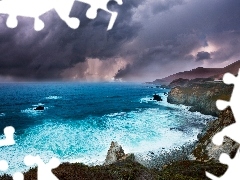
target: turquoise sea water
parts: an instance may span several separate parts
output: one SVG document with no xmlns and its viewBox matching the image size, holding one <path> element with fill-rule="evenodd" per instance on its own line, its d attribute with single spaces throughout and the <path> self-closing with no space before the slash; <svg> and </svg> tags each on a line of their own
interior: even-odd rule
<svg viewBox="0 0 240 180">
<path fill-rule="evenodd" d="M 214 119 L 213 117 L 190 112 L 187 107 L 174 105 L 165 102 L 167 97 L 162 93 L 169 91 L 169 90 L 157 88 L 149 88 L 147 84 L 129 83 L 49 83 L 0 83 L 0 130 L 7 126 L 13 126 L 16 130 L 15 135 L 16 145 L 5 147 L 0 147 L 0 159 L 6 159 L 9 163 L 9 169 L 6 173 L 12 173 L 16 171 L 22 171 L 27 169 L 22 160 L 26 154 L 39 155 L 46 162 L 53 156 L 58 158 L 62 161 L 81 162 L 88 164 L 101 164 L 104 160 L 111 141 L 116 141 L 123 146 L 123 149 L 127 152 L 146 154 L 150 151 L 157 151 L 162 148 L 170 148 L 180 146 L 186 142 L 195 140 L 197 135 L 205 125 L 207 121 Z M 153 93 L 159 94 L 163 99 L 162 103 L 151 100 Z M 35 111 L 34 107 L 41 105 L 45 106 L 45 111 Z"/>
</svg>

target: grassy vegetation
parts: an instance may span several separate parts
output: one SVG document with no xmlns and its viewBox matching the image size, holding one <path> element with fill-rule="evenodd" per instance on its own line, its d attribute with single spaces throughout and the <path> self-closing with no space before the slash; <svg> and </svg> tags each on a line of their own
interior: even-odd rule
<svg viewBox="0 0 240 180">
<path fill-rule="evenodd" d="M 188 161 L 181 161 L 175 162 L 170 164 L 160 171 L 153 169 L 149 169 L 138 163 L 132 160 L 124 160 L 111 165 L 103 166 L 95 166 L 91 167 L 80 163 L 72 163 L 74 164 L 67 163 L 63 163 L 57 168 L 52 171 L 60 180 L 203 180 L 207 179 L 205 175 L 205 171 L 207 171 L 218 176 L 222 175 L 226 170 L 228 166 L 215 162 L 210 162 Z M 24 174 L 24 180 L 37 180 L 37 169 L 33 168 Z M 1 180 L 12 180 L 11 176 L 5 175 L 0 177 Z"/>
<path fill-rule="evenodd" d="M 222 176 L 227 169 L 227 166 L 213 161 L 208 162 L 190 161 L 177 161 L 179 162 L 175 162 L 170 165 L 166 167 L 161 171 L 159 173 L 159 179 L 164 180 L 208 180 L 208 179 L 205 175 L 205 171 L 207 171 L 217 176 Z"/>
</svg>

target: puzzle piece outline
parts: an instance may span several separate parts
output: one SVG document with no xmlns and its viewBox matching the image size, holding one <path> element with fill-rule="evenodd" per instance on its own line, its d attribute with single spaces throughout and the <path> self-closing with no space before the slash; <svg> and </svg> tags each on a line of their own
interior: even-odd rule
<svg viewBox="0 0 240 180">
<path fill-rule="evenodd" d="M 53 169 L 57 168 L 60 164 L 60 160 L 54 157 L 50 159 L 48 163 L 45 164 L 42 159 L 41 159 L 39 155 L 36 156 L 28 155 L 24 157 L 24 163 L 28 166 L 33 166 L 31 165 L 37 164 L 38 168 L 37 169 L 37 179 L 40 180 L 47 180 L 45 179 L 54 180 L 60 180 L 52 173 L 52 169 Z"/>
<path fill-rule="evenodd" d="M 234 87 L 229 101 L 219 100 L 216 101 L 216 105 L 219 110 L 223 110 L 230 106 L 232 110 L 233 114 L 235 118 L 235 123 L 232 124 L 226 127 L 222 130 L 214 135 L 212 139 L 212 141 L 215 145 L 219 146 L 223 143 L 224 139 L 224 135 L 225 136 L 229 137 L 236 142 L 240 143 L 240 138 L 238 133 L 240 129 L 240 113 L 239 109 L 240 87 L 240 68 L 237 76 L 232 75 L 234 74 L 229 73 L 225 73 L 223 77 L 223 82 L 226 84 L 234 84 Z M 234 158 L 232 160 L 227 154 L 223 153 L 221 154 L 219 159 L 222 164 L 228 164 L 228 168 L 226 172 L 220 177 L 217 177 L 207 171 L 205 172 L 207 177 L 213 180 L 224 180 L 235 179 L 239 179 L 240 174 L 238 169 L 238 165 L 240 161 L 240 147 L 239 147 L 236 154 Z"/>
<path fill-rule="evenodd" d="M 16 28 L 18 24 L 17 16 L 23 16 L 27 17 L 34 18 L 34 28 L 37 32 L 43 29 L 45 25 L 43 21 L 39 17 L 49 11 L 53 9 L 56 11 L 59 16 L 69 27 L 73 29 L 77 29 L 80 24 L 80 20 L 75 17 L 68 17 L 71 11 L 75 0 L 25 0 L 20 1 L 16 0 L 2 0 L 0 3 L 0 14 L 7 14 L 9 15 L 7 19 L 6 24 L 9 28 Z M 111 1 L 114 1 L 121 5 L 123 4 L 122 0 L 97 0 L 99 1 L 91 0 L 76 0 L 76 1 L 91 5 L 87 11 L 86 16 L 90 19 L 95 19 L 97 16 L 97 11 L 100 9 L 105 11 L 111 14 L 111 17 L 107 29 L 107 30 L 111 30 L 119 13 L 111 11 L 107 8 L 107 4 Z M 26 10 L 26 6 L 22 6 L 17 3 L 24 3 L 28 5 Z M 38 7 L 43 4 L 46 6 L 44 9 Z"/>
<path fill-rule="evenodd" d="M 4 133 L 5 139 L 1 139 L 0 142 L 0 147 L 5 146 L 9 146 L 15 144 L 14 136 L 15 130 L 12 126 L 8 126 L 4 128 Z"/>
<path fill-rule="evenodd" d="M 14 136 L 15 130 L 12 126 L 6 126 L 3 131 L 4 133 L 5 138 L 0 140 L 0 147 L 6 146 L 10 146 L 15 144 Z M 0 160 L 0 171 L 7 171 L 8 167 L 8 162 L 5 160 Z"/>
</svg>

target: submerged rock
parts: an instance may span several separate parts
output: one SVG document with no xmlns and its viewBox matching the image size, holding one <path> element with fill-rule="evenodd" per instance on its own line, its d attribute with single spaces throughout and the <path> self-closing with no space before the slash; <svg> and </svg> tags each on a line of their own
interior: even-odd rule
<svg viewBox="0 0 240 180">
<path fill-rule="evenodd" d="M 38 107 L 34 108 L 34 110 L 44 110 L 44 106 L 36 106 Z"/>
<path fill-rule="evenodd" d="M 162 100 L 161 96 L 157 95 L 156 93 L 154 96 L 153 94 L 153 100 L 159 101 L 163 101 Z"/>
</svg>

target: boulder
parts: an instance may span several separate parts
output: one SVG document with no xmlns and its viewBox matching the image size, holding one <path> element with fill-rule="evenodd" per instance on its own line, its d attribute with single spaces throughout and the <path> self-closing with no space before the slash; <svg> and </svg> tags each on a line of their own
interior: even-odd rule
<svg viewBox="0 0 240 180">
<path fill-rule="evenodd" d="M 34 108 L 34 110 L 44 110 L 44 106 L 36 106 L 38 107 Z"/>
<path fill-rule="evenodd" d="M 156 93 L 154 96 L 153 94 L 153 100 L 159 101 L 163 101 L 162 100 L 161 96 L 157 95 Z"/>
</svg>

